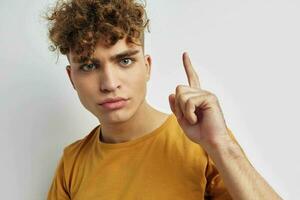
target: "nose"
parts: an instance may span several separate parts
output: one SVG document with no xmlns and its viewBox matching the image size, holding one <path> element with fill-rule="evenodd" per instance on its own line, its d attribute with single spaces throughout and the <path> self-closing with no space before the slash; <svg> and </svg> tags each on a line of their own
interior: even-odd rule
<svg viewBox="0 0 300 200">
<path fill-rule="evenodd" d="M 120 88 L 120 84 L 118 76 L 118 74 L 117 70 L 114 70 L 113 66 L 103 66 L 102 70 L 100 70 L 100 88 L 101 92 L 106 93 L 112 92 L 119 88 Z"/>
</svg>

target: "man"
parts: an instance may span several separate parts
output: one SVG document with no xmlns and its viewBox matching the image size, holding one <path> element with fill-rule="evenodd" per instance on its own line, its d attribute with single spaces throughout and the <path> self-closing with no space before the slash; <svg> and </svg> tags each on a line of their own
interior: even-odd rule
<svg viewBox="0 0 300 200">
<path fill-rule="evenodd" d="M 183 64 L 189 85 L 179 85 L 169 97 L 169 103 L 173 114 L 167 114 L 157 110 L 147 103 L 146 97 L 147 82 L 150 78 L 151 70 L 151 57 L 144 54 L 144 30 L 149 23 L 143 6 L 131 0 L 74 0 L 69 2 L 59 1 L 48 20 L 52 22 L 49 32 L 49 36 L 55 47 L 59 49 L 62 54 L 66 55 L 70 64 L 66 68 L 68 76 L 84 107 L 99 119 L 100 124 L 91 131 L 86 137 L 67 146 L 59 163 L 48 194 L 48 200 L 61 199 L 84 200 L 101 199 L 191 199 L 235 199 L 239 200 L 258 199 L 281 199 L 251 165 L 226 125 L 217 97 L 210 92 L 203 89 L 187 53 L 183 53 Z"/>
</svg>

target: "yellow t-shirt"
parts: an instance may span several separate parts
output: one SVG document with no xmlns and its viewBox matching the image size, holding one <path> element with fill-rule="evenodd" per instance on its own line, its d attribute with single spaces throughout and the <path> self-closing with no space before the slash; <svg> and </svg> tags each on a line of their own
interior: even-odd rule
<svg viewBox="0 0 300 200">
<path fill-rule="evenodd" d="M 231 199 L 217 170 L 211 159 L 201 146 L 191 141 L 184 133 L 178 123 L 174 114 L 171 114 L 162 125 L 150 133 L 134 140 L 122 143 L 104 143 L 99 140 L 99 136 L 100 124 L 96 127 L 84 138 L 73 143 L 64 148 L 64 151 L 56 170 L 48 195 L 48 200 L 156 200 L 200 200 L 205 199 L 224 200 Z"/>
</svg>

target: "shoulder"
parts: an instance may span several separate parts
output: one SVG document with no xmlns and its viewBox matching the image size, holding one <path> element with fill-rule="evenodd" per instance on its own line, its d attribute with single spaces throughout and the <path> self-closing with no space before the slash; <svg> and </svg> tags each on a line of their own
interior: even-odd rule
<svg viewBox="0 0 300 200">
<path fill-rule="evenodd" d="M 85 136 L 85 137 L 75 141 L 65 147 L 64 148 L 63 152 L 64 156 L 64 158 L 68 160 L 72 159 L 76 159 L 75 158 L 80 152 L 85 151 L 91 146 L 90 144 L 94 141 L 97 134 L 98 129 L 100 125 L 99 125 L 95 127 Z"/>
</svg>

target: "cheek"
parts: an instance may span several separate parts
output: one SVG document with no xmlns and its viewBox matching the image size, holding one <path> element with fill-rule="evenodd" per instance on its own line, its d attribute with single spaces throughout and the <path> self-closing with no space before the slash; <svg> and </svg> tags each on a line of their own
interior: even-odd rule
<svg viewBox="0 0 300 200">
<path fill-rule="evenodd" d="M 88 99 L 94 94 L 95 94 L 95 90 L 97 89 L 97 84 L 95 84 L 95 81 L 93 77 L 91 75 L 90 77 L 80 78 L 75 79 L 74 85 L 75 83 L 77 90 L 77 92 L 81 100 Z"/>
<path fill-rule="evenodd" d="M 142 96 L 146 88 L 147 80 L 145 75 L 144 72 L 139 72 L 141 73 L 137 73 L 129 77 L 133 77 L 130 79 L 129 78 L 130 82 L 130 86 L 134 92 L 140 93 Z"/>
<path fill-rule="evenodd" d="M 140 102 L 144 100 L 146 96 L 147 89 L 146 80 L 144 79 L 140 79 L 136 84 L 134 88 L 133 94 L 137 99 Z"/>
</svg>

